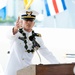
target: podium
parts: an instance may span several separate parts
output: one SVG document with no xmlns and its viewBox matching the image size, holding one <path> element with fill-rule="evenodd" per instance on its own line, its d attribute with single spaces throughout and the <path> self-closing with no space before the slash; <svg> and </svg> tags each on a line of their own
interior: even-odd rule
<svg viewBox="0 0 75 75">
<path fill-rule="evenodd" d="M 18 71 L 17 74 L 18 75 L 75 75 L 73 72 L 73 69 L 75 65 L 75 63 L 73 64 L 56 64 L 42 65 L 43 64 L 36 65 L 32 65 Z"/>
</svg>

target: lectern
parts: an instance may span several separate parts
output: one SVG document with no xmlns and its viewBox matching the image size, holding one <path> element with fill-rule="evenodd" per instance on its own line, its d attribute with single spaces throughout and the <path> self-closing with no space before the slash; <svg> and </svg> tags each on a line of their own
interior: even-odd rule
<svg viewBox="0 0 75 75">
<path fill-rule="evenodd" d="M 74 63 L 72 64 L 57 64 L 43 65 L 44 64 L 36 65 L 32 65 L 18 71 L 17 74 L 18 75 L 75 75 L 73 72 L 73 69 L 75 65 Z"/>
</svg>

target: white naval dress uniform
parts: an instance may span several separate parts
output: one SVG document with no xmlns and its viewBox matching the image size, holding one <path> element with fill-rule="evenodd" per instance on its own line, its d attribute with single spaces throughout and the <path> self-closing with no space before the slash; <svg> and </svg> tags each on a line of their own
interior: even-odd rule
<svg viewBox="0 0 75 75">
<path fill-rule="evenodd" d="M 21 36 L 23 35 L 19 32 L 14 35 L 12 33 L 12 30 L 11 33 L 12 35 L 11 38 L 14 42 L 11 49 L 10 54 L 10 56 L 7 66 L 6 65 L 5 75 L 16 75 L 17 71 L 18 70 L 28 66 L 31 64 L 32 56 L 33 58 L 34 53 L 27 53 L 25 48 L 24 47 L 25 45 L 23 41 L 17 38 L 20 36 Z M 58 63 L 57 64 L 59 63 L 57 60 L 49 50 L 45 47 L 43 42 L 41 38 L 42 37 L 35 37 L 37 42 L 39 43 L 41 47 L 37 50 L 51 63 L 54 64 Z M 32 34 L 32 32 L 27 32 L 24 30 L 22 30 L 26 33 L 27 41 L 28 49 L 31 49 L 32 45 L 32 43 L 29 39 L 29 36 L 33 35 Z"/>
</svg>

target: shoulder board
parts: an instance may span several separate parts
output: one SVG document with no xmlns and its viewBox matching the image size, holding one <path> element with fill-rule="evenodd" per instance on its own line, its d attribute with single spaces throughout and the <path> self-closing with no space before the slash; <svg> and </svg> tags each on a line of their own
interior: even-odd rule
<svg viewBox="0 0 75 75">
<path fill-rule="evenodd" d="M 41 37 L 41 34 L 39 33 L 37 33 L 38 37 Z"/>
</svg>

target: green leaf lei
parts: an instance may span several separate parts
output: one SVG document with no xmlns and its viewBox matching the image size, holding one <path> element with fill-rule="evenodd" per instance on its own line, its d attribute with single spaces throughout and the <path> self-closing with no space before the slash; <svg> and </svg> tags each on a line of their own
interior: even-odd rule
<svg viewBox="0 0 75 75">
<path fill-rule="evenodd" d="M 19 37 L 20 40 L 24 41 L 25 45 L 24 47 L 28 53 L 32 52 L 32 54 L 35 50 L 34 46 L 32 45 L 32 49 L 30 50 L 28 49 L 27 40 L 26 33 L 24 33 L 23 28 L 20 28 L 19 31 L 23 36 L 24 37 Z M 32 31 L 32 35 L 34 32 L 35 31 Z M 33 42 L 31 43 L 33 44 Z"/>
</svg>

